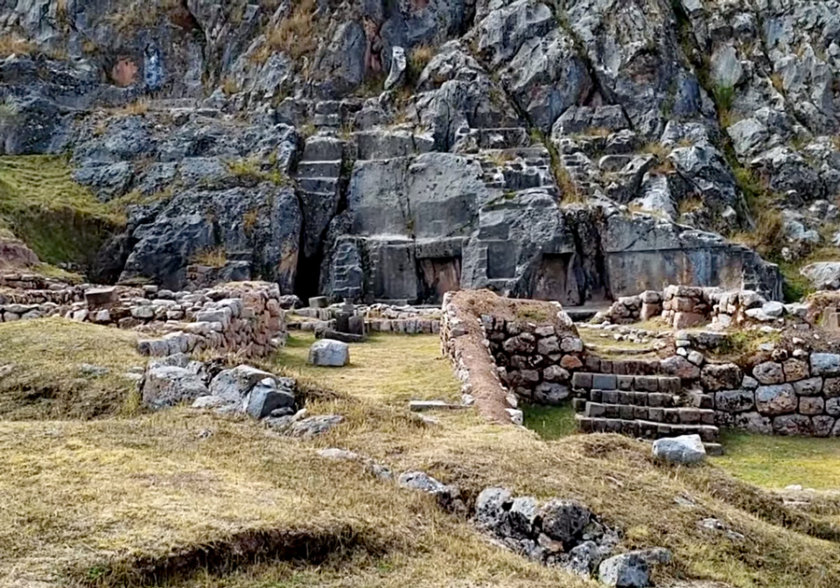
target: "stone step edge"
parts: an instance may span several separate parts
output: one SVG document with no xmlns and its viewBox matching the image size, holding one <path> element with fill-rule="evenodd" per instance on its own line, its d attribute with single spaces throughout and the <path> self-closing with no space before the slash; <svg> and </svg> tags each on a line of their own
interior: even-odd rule
<svg viewBox="0 0 840 588">
<path fill-rule="evenodd" d="M 682 389 L 682 380 L 675 376 L 649 375 L 627 375 L 607 374 L 592 372 L 575 372 L 572 377 L 572 388 L 581 389 L 619 390 L 645 392 L 667 392 L 678 394 Z M 655 383 L 657 389 L 652 389 Z"/>
<path fill-rule="evenodd" d="M 608 404 L 587 402 L 586 407 L 582 415 L 587 418 L 599 418 L 631 420 L 642 420 L 667 424 L 681 424 L 714 425 L 716 412 L 713 410 L 688 407 L 673 407 L 669 408 L 628 405 Z M 650 411 L 662 411 L 661 420 L 653 417 Z M 592 409 L 596 410 L 599 408 L 604 408 L 604 414 L 591 414 Z M 676 415 L 677 422 L 670 422 L 664 419 L 671 415 Z M 637 411 L 647 413 L 644 417 L 629 414 Z M 606 413 L 612 413 L 619 416 L 610 416 Z M 620 413 L 627 413 L 627 417 Z"/>
<path fill-rule="evenodd" d="M 627 390 L 606 390 L 595 389 L 587 391 L 576 391 L 583 394 L 582 398 L 588 402 L 592 402 L 604 404 L 611 404 L 635 406 L 643 406 L 655 408 L 673 408 L 684 406 L 682 397 L 676 394 L 664 392 L 651 392 Z M 631 395 L 636 398 L 629 398 L 621 399 L 622 395 L 626 396 Z"/>
<path fill-rule="evenodd" d="M 646 438 L 651 438 L 646 433 L 650 431 L 656 431 L 655 438 L 669 437 L 690 434 L 699 434 L 703 442 L 717 442 L 719 435 L 719 427 L 712 425 L 700 425 L 659 423 L 651 421 L 639 420 L 595 418 L 587 417 L 578 414 L 574 416 L 579 430 L 586 433 L 595 432 L 593 427 L 587 427 L 596 423 L 605 425 L 603 431 L 596 432 L 618 433 Z"/>
</svg>

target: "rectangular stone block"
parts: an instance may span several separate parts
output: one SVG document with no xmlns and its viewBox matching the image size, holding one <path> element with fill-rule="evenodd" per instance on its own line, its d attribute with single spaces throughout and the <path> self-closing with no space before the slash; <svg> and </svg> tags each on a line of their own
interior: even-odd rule
<svg viewBox="0 0 840 588">
<path fill-rule="evenodd" d="M 582 398 L 572 398 L 572 405 L 574 410 L 579 413 L 584 411 L 587 404 L 586 400 Z"/>
<path fill-rule="evenodd" d="M 640 406 L 647 406 L 648 402 L 648 394 L 644 392 L 633 392 L 633 404 Z"/>
<path fill-rule="evenodd" d="M 653 376 L 636 376 L 634 382 L 634 386 L 636 390 L 650 392 L 657 392 L 659 389 L 659 381 L 657 377 Z"/>
<path fill-rule="evenodd" d="M 634 377 L 627 375 L 617 375 L 617 385 L 618 389 L 623 390 L 632 390 L 633 386 Z"/>
<path fill-rule="evenodd" d="M 618 390 L 602 390 L 602 401 L 607 404 L 618 404 Z"/>
<path fill-rule="evenodd" d="M 619 412 L 620 418 L 630 420 L 634 420 L 634 407 L 631 405 L 619 405 Z"/>
<path fill-rule="evenodd" d="M 611 374 L 592 374 L 592 387 L 595 388 L 605 390 L 616 390 L 616 376 Z"/>
<path fill-rule="evenodd" d="M 674 394 L 679 394 L 682 388 L 682 383 L 680 377 L 662 376 L 658 376 L 659 384 L 659 391 Z"/>
<path fill-rule="evenodd" d="M 572 387 L 582 389 L 589 389 L 593 387 L 593 374 L 585 372 L 577 372 L 573 374 L 572 381 Z"/>
<path fill-rule="evenodd" d="M 679 422 L 683 424 L 699 424 L 701 420 L 701 414 L 698 409 L 690 408 L 678 408 Z"/>
<path fill-rule="evenodd" d="M 633 393 L 628 391 L 618 390 L 618 403 L 624 405 L 629 405 L 633 404 Z"/>
<path fill-rule="evenodd" d="M 596 402 L 602 402 L 603 396 L 603 392 L 600 390 L 591 390 L 589 394 L 589 397 L 591 401 Z"/>
<path fill-rule="evenodd" d="M 606 417 L 606 406 L 598 403 L 590 402 L 586 403 L 585 413 L 585 417 L 596 418 Z"/>
</svg>

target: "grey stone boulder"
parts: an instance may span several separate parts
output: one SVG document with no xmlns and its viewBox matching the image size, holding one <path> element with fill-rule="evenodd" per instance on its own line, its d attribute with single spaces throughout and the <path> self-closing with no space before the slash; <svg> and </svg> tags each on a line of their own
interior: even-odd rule
<svg viewBox="0 0 840 588">
<path fill-rule="evenodd" d="M 269 377 L 258 382 L 251 390 L 245 403 L 245 412 L 254 418 L 259 419 L 269 416 L 275 410 L 281 408 L 293 408 L 295 404 L 294 381 L 287 378 L 277 379 Z"/>
<path fill-rule="evenodd" d="M 600 581 L 607 586 L 619 588 L 645 588 L 650 586 L 650 571 L 647 559 L 639 552 L 630 552 L 605 559 L 599 566 L 598 571 Z"/>
<path fill-rule="evenodd" d="M 568 546 L 581 534 L 592 517 L 592 513 L 588 508 L 576 501 L 572 500 L 553 499 L 544 504 L 540 511 L 540 516 L 542 520 L 542 529 L 544 533 L 553 539 L 562 542 Z"/>
<path fill-rule="evenodd" d="M 193 370 L 183 367 L 152 362 L 146 372 L 143 384 L 142 399 L 145 406 L 152 409 L 159 409 L 174 406 L 180 403 L 208 395 L 208 389 L 202 377 Z"/>
<path fill-rule="evenodd" d="M 652 449 L 653 455 L 657 458 L 673 464 L 688 465 L 700 463 L 705 460 L 706 456 L 705 448 L 699 435 L 694 434 L 670 438 L 664 438 L 656 440 L 653 444 Z"/>
<path fill-rule="evenodd" d="M 349 363 L 349 346 L 343 342 L 330 339 L 323 339 L 316 342 L 310 347 L 308 361 L 311 364 L 316 366 L 337 367 L 343 367 Z"/>
<path fill-rule="evenodd" d="M 220 372 L 210 383 L 210 394 L 221 398 L 230 403 L 240 403 L 257 384 L 265 379 L 276 380 L 274 375 L 251 366 L 241 365 L 234 368 Z"/>
<path fill-rule="evenodd" d="M 319 436 L 324 434 L 339 424 L 344 421 L 344 417 L 341 415 L 318 415 L 298 420 L 292 423 L 284 433 L 290 436 L 307 439 Z"/>
<path fill-rule="evenodd" d="M 756 389 L 755 396 L 757 410 L 762 414 L 769 415 L 778 415 L 795 412 L 798 404 L 798 399 L 791 384 L 782 384 L 778 385 L 761 386 Z"/>
<path fill-rule="evenodd" d="M 435 498 L 442 508 L 449 510 L 463 510 L 463 504 L 459 499 L 460 492 L 458 488 L 452 485 L 446 485 L 422 471 L 409 471 L 400 475 L 397 481 L 399 486 L 406 489 L 416 490 L 429 494 Z"/>
<path fill-rule="evenodd" d="M 826 353 L 812 353 L 810 358 L 811 368 L 811 372 L 813 376 L 835 376 L 840 375 L 840 354 Z"/>
<path fill-rule="evenodd" d="M 511 492 L 504 488 L 490 487 L 481 491 L 476 500 L 475 509 L 475 521 L 478 526 L 482 528 L 494 530 L 500 528 L 504 522 L 506 513 L 510 509 L 513 499 Z"/>
<path fill-rule="evenodd" d="M 801 275 L 808 279 L 815 288 L 819 290 L 835 290 L 840 289 L 840 262 L 818 262 L 803 267 L 800 271 Z"/>
</svg>

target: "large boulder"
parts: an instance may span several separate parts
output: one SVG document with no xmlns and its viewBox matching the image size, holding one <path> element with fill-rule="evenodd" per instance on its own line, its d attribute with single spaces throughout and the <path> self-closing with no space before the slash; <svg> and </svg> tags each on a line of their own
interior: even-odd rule
<svg viewBox="0 0 840 588">
<path fill-rule="evenodd" d="M 840 263 L 836 262 L 818 262 L 806 266 L 801 269 L 800 273 L 809 280 L 814 287 L 819 290 L 835 290 L 840 289 Z"/>
<path fill-rule="evenodd" d="M 174 406 L 183 402 L 191 401 L 208 394 L 208 389 L 198 367 L 194 364 L 179 365 L 160 361 L 152 361 L 147 368 L 143 384 L 142 399 L 144 405 L 152 409 L 159 409 Z"/>
<path fill-rule="evenodd" d="M 657 458 L 673 464 L 688 465 L 699 463 L 706 459 L 706 451 L 700 436 L 695 434 L 669 438 L 664 438 L 654 441 L 652 448 L 653 455 Z"/>
<path fill-rule="evenodd" d="M 650 573 L 648 561 L 640 553 L 630 552 L 605 559 L 599 566 L 599 580 L 607 586 L 619 588 L 645 588 L 650 586 Z"/>
<path fill-rule="evenodd" d="M 343 342 L 330 339 L 323 339 L 316 342 L 310 347 L 308 361 L 311 365 L 330 367 L 343 367 L 349 363 L 349 346 Z"/>
</svg>

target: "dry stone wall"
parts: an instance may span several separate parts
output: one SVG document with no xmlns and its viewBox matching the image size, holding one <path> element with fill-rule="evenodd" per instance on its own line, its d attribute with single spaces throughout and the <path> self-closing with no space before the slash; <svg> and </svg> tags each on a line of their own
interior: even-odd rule
<svg viewBox="0 0 840 588">
<path fill-rule="evenodd" d="M 235 282 L 204 290 L 174 292 L 147 285 L 142 287 L 71 285 L 37 276 L 20 276 L 12 274 L 0 277 L 5 287 L 0 292 L 0 323 L 60 316 L 74 320 L 139 331 L 146 336 L 138 342 L 138 349 L 146 355 L 161 356 L 210 349 L 236 353 L 247 357 L 264 356 L 285 342 L 285 314 L 280 305 L 280 292 L 277 284 L 265 282 Z"/>
<path fill-rule="evenodd" d="M 822 339 L 785 338 L 783 343 L 762 345 L 757 354 L 726 363 L 711 361 L 712 351 L 726 345 L 727 334 L 712 332 L 677 332 L 674 344 L 659 357 L 618 359 L 600 357 L 586 348 L 566 314 L 555 305 L 553 316 L 536 319 L 523 309 L 535 302 L 504 299 L 482 291 L 481 303 L 471 302 L 470 293 L 446 296 L 441 334 L 443 351 L 453 362 L 467 394 L 479 397 L 481 385 L 488 386 L 513 409 L 518 399 L 539 404 L 559 404 L 571 401 L 579 413 L 578 422 L 583 431 L 623 433 L 650 438 L 695 432 L 713 446 L 720 426 L 735 427 L 766 434 L 814 436 L 840 436 L 840 353 L 826 351 L 827 345 L 814 345 Z M 719 298 L 718 305 L 734 299 Z"/>
<path fill-rule="evenodd" d="M 607 312 L 599 317 L 618 324 L 627 324 L 661 317 L 675 329 L 684 329 L 710 323 L 717 328 L 724 329 L 733 326 L 744 326 L 756 324 L 774 324 L 803 323 L 806 317 L 808 307 L 803 304 L 785 304 L 767 299 L 755 291 L 670 285 L 662 291 L 645 291 L 638 295 L 622 297 L 615 301 Z"/>
</svg>

